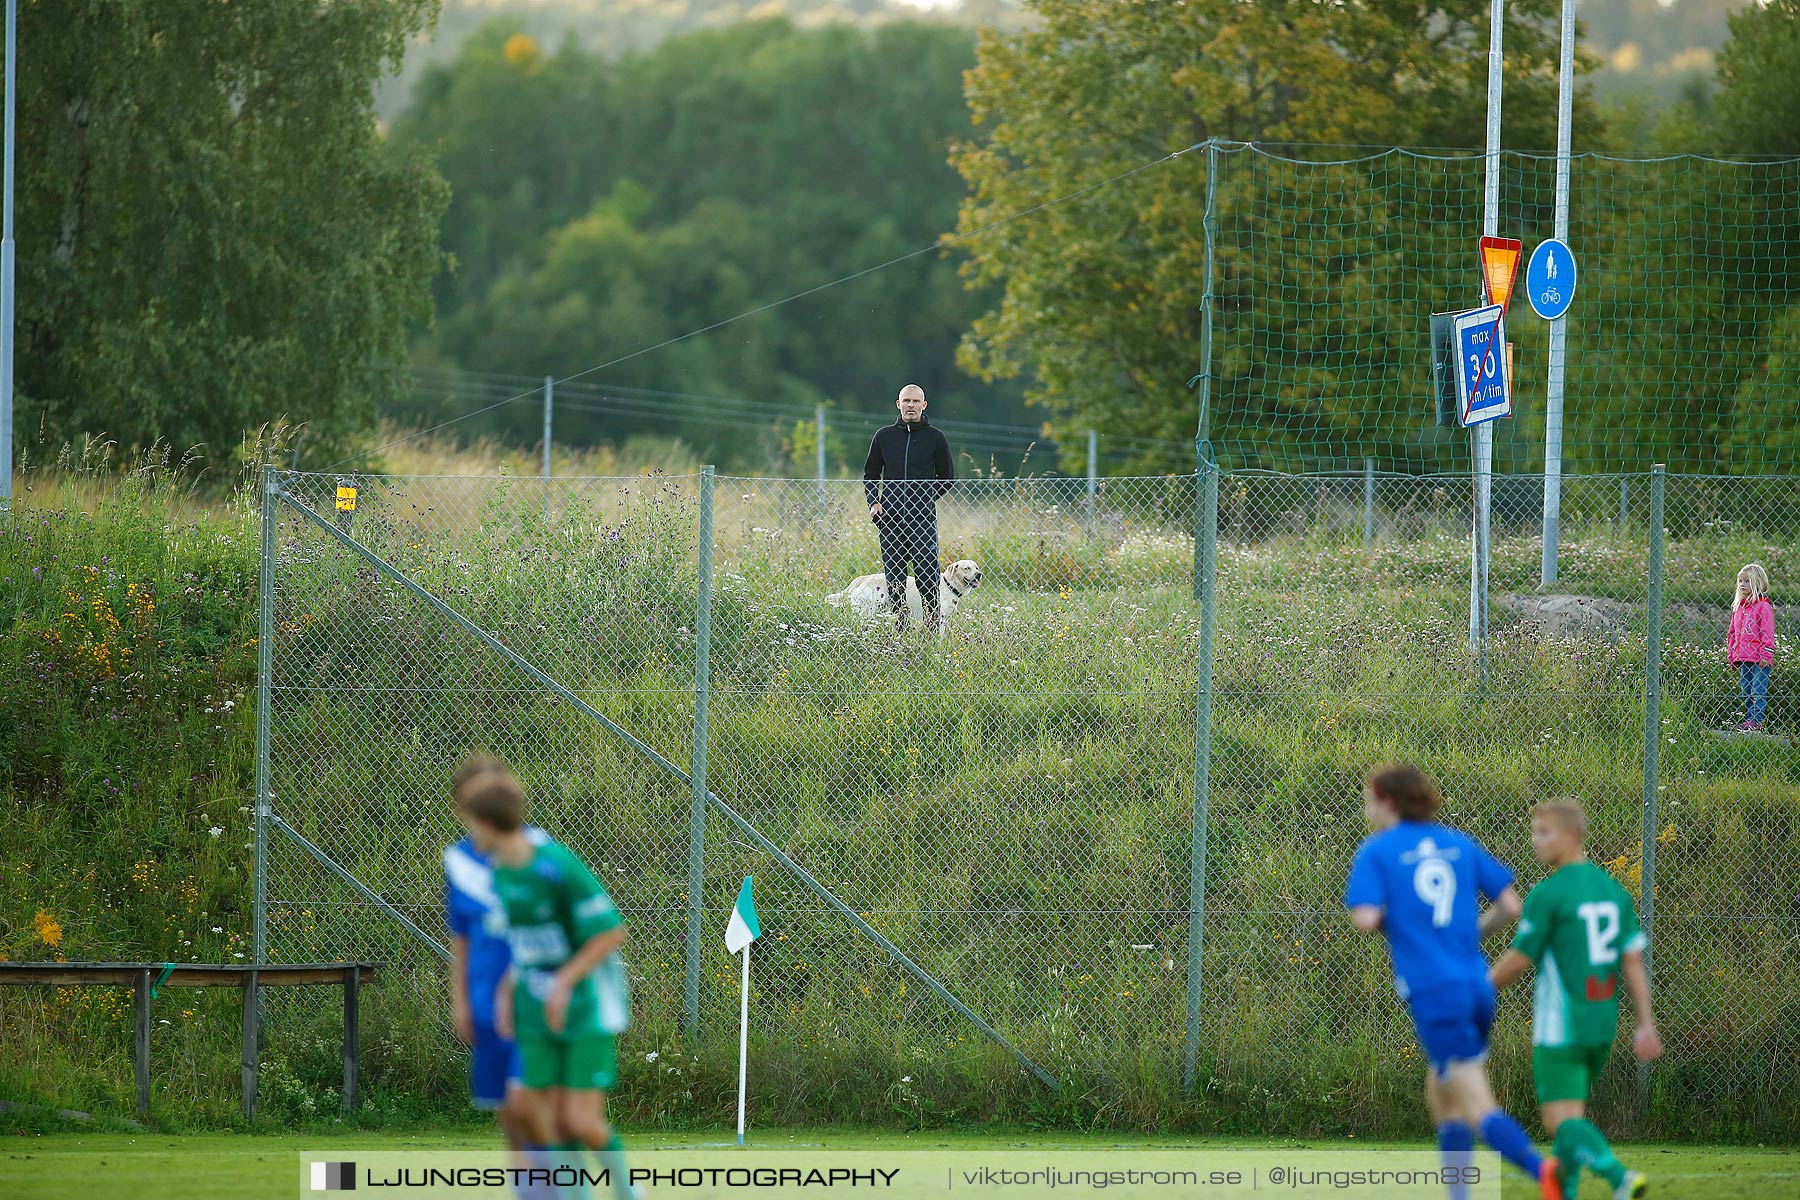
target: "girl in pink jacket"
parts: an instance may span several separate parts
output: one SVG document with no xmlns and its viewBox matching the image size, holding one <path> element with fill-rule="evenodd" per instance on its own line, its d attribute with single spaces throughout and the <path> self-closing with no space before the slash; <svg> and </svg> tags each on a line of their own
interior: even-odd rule
<svg viewBox="0 0 1800 1200">
<path fill-rule="evenodd" d="M 1747 732 L 1760 731 L 1765 716 L 1774 645 L 1774 626 L 1768 574 L 1761 564 L 1750 563 L 1738 573 L 1727 642 L 1728 661 L 1738 667 L 1740 684 L 1747 714 L 1737 729 Z"/>
</svg>

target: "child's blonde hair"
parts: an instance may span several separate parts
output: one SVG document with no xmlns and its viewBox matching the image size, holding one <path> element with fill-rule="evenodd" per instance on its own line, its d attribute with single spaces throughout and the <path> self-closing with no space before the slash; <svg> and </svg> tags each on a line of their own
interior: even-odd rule
<svg viewBox="0 0 1800 1200">
<path fill-rule="evenodd" d="M 1577 840 L 1585 843 L 1588 827 L 1586 814 L 1579 802 L 1571 799 L 1558 798 L 1537 804 L 1532 811 L 1532 816 L 1553 821 L 1576 836 Z"/>
<path fill-rule="evenodd" d="M 1748 596 L 1740 589 L 1734 587 L 1734 597 L 1732 607 L 1734 611 L 1745 603 L 1768 598 L 1770 587 L 1768 573 L 1761 564 L 1752 562 L 1746 565 L 1739 573 L 1739 581 L 1749 583 Z"/>
</svg>

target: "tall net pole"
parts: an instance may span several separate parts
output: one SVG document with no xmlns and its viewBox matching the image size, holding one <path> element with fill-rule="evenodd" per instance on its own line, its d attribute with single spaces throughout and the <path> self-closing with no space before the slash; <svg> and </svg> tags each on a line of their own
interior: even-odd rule
<svg viewBox="0 0 1800 1200">
<path fill-rule="evenodd" d="M 1471 649 L 1480 657 L 1484 656 L 1487 628 L 1488 555 L 1491 515 L 1493 443 L 1493 421 L 1479 423 L 1473 431 L 1475 512 L 1471 562 L 1470 632 Z M 1485 236 L 1498 236 L 1499 204 L 1502 83 L 1503 0 L 1492 0 L 1487 101 L 1487 126 L 1483 231 Z M 1494 347 L 1494 354 L 1504 354 L 1504 346 Z"/>
<path fill-rule="evenodd" d="M 1557 580 L 1562 476 L 1563 411 L 1567 328 L 1565 314 L 1550 321 L 1546 410 L 1541 581 L 1546 587 Z M 1558 105 L 1558 135 L 1554 203 L 1554 237 L 1566 244 L 1569 234 L 1569 204 L 1574 42 L 1575 38 L 1575 0 L 1563 0 Z"/>
<path fill-rule="evenodd" d="M 12 506 L 15 278 L 14 213 L 16 70 L 16 0 L 7 0 L 5 56 L 3 212 L 0 216 L 0 319 L 0 521 L 6 517 Z"/>
</svg>

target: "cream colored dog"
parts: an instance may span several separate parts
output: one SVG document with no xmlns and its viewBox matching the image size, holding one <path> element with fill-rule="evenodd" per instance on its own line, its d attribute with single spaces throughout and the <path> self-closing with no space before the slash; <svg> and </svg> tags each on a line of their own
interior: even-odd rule
<svg viewBox="0 0 1800 1200">
<path fill-rule="evenodd" d="M 952 563 L 941 572 L 938 579 L 936 632 L 942 636 L 948 620 L 956 611 L 962 598 L 980 584 L 983 572 L 980 566 L 972 560 L 963 559 Z M 826 597 L 827 602 L 838 607 L 850 606 L 858 615 L 870 618 L 879 617 L 890 611 L 886 575 L 872 574 L 856 578 L 842 591 Z M 917 581 L 909 574 L 906 591 L 908 612 L 913 620 L 923 623 L 924 617 Z"/>
</svg>

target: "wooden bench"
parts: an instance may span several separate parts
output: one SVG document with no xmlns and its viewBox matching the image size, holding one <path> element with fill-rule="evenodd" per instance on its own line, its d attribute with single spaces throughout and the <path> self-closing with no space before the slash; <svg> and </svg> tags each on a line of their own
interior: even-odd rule
<svg viewBox="0 0 1800 1200">
<path fill-rule="evenodd" d="M 151 994 L 154 987 L 234 987 L 243 989 L 241 1082 L 243 1111 L 247 1119 L 255 1118 L 260 1035 L 259 988 L 273 986 L 340 986 L 344 989 L 343 1102 L 347 1111 L 356 1105 L 360 986 L 371 979 L 384 964 L 375 962 L 260 965 L 62 962 L 0 962 L 0 986 L 126 986 L 134 988 L 135 1045 L 134 1052 L 138 1115 L 148 1114 L 150 1095 L 149 1043 Z"/>
</svg>

